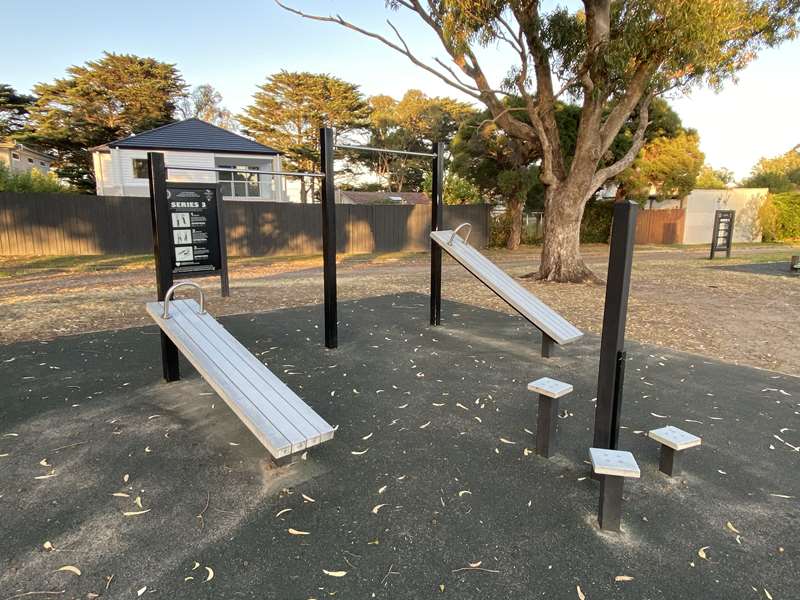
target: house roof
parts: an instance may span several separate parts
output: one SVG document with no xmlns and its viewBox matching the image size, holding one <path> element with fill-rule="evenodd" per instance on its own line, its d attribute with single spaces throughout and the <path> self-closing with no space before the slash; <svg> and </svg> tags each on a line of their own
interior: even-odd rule
<svg viewBox="0 0 800 600">
<path fill-rule="evenodd" d="M 54 157 L 36 148 L 11 140 L 5 140 L 0 139 L 0 147 L 15 150 L 22 150 L 30 152 L 50 162 L 54 161 Z"/>
<path fill-rule="evenodd" d="M 279 151 L 232 132 L 196 118 L 190 118 L 136 134 L 96 147 L 91 150 L 104 150 L 111 148 L 160 150 L 174 150 L 205 151 L 219 153 L 235 153 L 271 155 L 281 154 Z"/>
<path fill-rule="evenodd" d="M 403 204 L 407 205 L 424 204 L 430 204 L 432 200 L 423 192 L 388 192 L 380 191 L 376 192 L 348 191 L 342 190 L 341 195 L 349 199 L 355 204 Z"/>
</svg>

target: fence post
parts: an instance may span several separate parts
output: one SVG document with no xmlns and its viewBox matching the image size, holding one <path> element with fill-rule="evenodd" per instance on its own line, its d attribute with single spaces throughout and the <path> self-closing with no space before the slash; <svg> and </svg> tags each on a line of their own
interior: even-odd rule
<svg viewBox="0 0 800 600">
<path fill-rule="evenodd" d="M 171 245 L 169 241 L 171 234 L 170 216 L 167 204 L 166 189 L 166 172 L 163 153 L 153 152 L 147 152 L 151 208 L 151 213 L 157 285 L 157 300 L 163 302 L 167 291 L 173 284 Z M 160 334 L 163 377 L 168 382 L 174 381 L 180 378 L 178 349 L 161 329 Z"/>
<path fill-rule="evenodd" d="M 325 346 L 330 349 L 338 347 L 337 298 L 336 265 L 336 220 L 335 197 L 333 133 L 331 128 L 320 128 L 320 156 L 321 172 L 325 175 L 321 191 L 322 227 L 324 296 L 324 324 Z"/>
<path fill-rule="evenodd" d="M 614 204 L 613 218 L 600 353 L 593 447 L 598 448 L 616 449 L 618 442 L 624 373 L 624 339 L 632 262 L 636 228 L 636 220 L 639 206 L 635 202 L 625 201 Z"/>
<path fill-rule="evenodd" d="M 443 211 L 442 199 L 443 189 L 443 160 L 444 144 L 438 141 L 435 145 L 435 156 L 432 162 L 432 187 L 431 210 L 431 231 L 438 231 L 442 225 Z M 430 326 L 439 326 L 441 319 L 441 288 L 442 266 L 442 248 L 431 239 L 429 239 L 431 251 L 431 281 L 430 304 Z"/>
</svg>

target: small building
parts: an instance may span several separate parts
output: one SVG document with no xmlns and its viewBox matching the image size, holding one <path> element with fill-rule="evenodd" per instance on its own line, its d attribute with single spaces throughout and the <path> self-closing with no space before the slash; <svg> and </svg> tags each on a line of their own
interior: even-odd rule
<svg viewBox="0 0 800 600">
<path fill-rule="evenodd" d="M 92 149 L 97 194 L 112 196 L 149 196 L 147 153 L 151 151 L 163 152 L 168 171 L 169 181 L 221 182 L 223 199 L 254 201 L 285 201 L 287 197 L 283 177 L 253 173 L 180 170 L 180 166 L 201 169 L 230 168 L 245 171 L 281 171 L 281 152 L 250 139 L 196 118 L 190 118 L 104 144 Z"/>
<path fill-rule="evenodd" d="M 685 198 L 651 203 L 650 210 L 685 209 L 685 218 L 682 239 L 682 244 L 707 244 L 711 241 L 716 210 L 735 210 L 733 242 L 750 243 L 762 241 L 762 231 L 759 219 L 759 211 L 768 195 L 768 188 L 728 188 L 726 189 L 695 189 Z"/>
<path fill-rule="evenodd" d="M 362 205 L 383 204 L 405 205 L 430 204 L 431 200 L 425 192 L 392 192 L 378 191 L 374 192 L 364 191 L 355 191 L 341 190 L 338 194 L 337 203 L 346 204 L 358 204 Z"/>
<path fill-rule="evenodd" d="M 51 165 L 53 161 L 52 157 L 42 152 L 30 147 L 14 141 L 0 141 L 0 164 L 4 165 L 12 172 L 21 173 L 36 170 L 43 174 L 47 174 L 50 170 Z"/>
</svg>

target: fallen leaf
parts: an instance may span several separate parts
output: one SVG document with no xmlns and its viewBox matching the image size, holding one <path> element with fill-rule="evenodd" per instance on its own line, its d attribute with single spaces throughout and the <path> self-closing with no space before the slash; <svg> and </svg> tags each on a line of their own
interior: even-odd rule
<svg viewBox="0 0 800 600">
<path fill-rule="evenodd" d="M 129 474 L 125 473 L 123 477 L 123 481 L 124 483 L 128 483 L 130 477 Z"/>
<path fill-rule="evenodd" d="M 372 508 L 371 512 L 374 514 L 378 514 L 379 510 L 383 507 L 387 505 L 388 504 L 379 504 Z"/>
<path fill-rule="evenodd" d="M 478 561 L 473 563 L 468 563 L 469 566 L 473 568 L 475 568 L 480 567 L 480 566 L 482 563 L 482 561 Z"/>
<path fill-rule="evenodd" d="M 618 582 L 623 582 L 632 581 L 634 578 L 631 576 L 621 575 L 619 575 L 615 577 L 615 581 Z"/>
<path fill-rule="evenodd" d="M 420 429 L 424 429 L 430 425 L 431 421 L 428 421 L 419 427 Z"/>
<path fill-rule="evenodd" d="M 297 535 L 301 536 L 310 535 L 310 532 L 302 531 L 291 528 L 288 528 L 288 533 L 292 535 Z"/>
<path fill-rule="evenodd" d="M 188 576 L 184 578 L 184 581 L 187 582 L 191 580 L 194 580 L 194 577 L 192 576 Z"/>
<path fill-rule="evenodd" d="M 34 477 L 34 479 L 39 480 L 41 480 L 51 478 L 56 476 L 57 475 L 54 469 L 51 472 L 46 475 L 43 475 Z"/>
<path fill-rule="evenodd" d="M 212 568 L 207 566 L 205 568 L 207 572 L 207 577 L 204 582 L 208 582 L 211 581 L 214 577 L 214 572 Z"/>
<path fill-rule="evenodd" d="M 75 574 L 76 576 L 80 576 L 81 575 L 81 571 L 77 567 L 70 565 L 66 565 L 56 569 L 56 571 L 60 571 L 69 572 Z"/>
<path fill-rule="evenodd" d="M 362 440 L 365 441 L 371 438 L 374 434 L 374 432 L 372 432 L 362 437 Z"/>
<path fill-rule="evenodd" d="M 143 514 L 150 512 L 151 509 L 144 509 L 146 510 L 135 511 L 131 511 L 123 512 L 123 516 L 135 516 Z"/>
<path fill-rule="evenodd" d="M 113 495 L 111 496 L 128 498 L 131 496 L 129 494 L 122 492 L 116 492 L 111 494 Z"/>
<path fill-rule="evenodd" d="M 278 512 L 275 516 L 276 518 L 279 517 L 284 514 L 293 510 L 294 509 L 289 508 L 285 508 Z"/>
<path fill-rule="evenodd" d="M 459 497 L 463 497 L 465 495 L 472 495 L 472 492 L 468 490 L 462 490 L 458 492 Z"/>
<path fill-rule="evenodd" d="M 698 551 L 698 556 L 703 559 L 708 560 L 705 550 L 706 550 L 711 547 L 709 546 L 704 546 L 706 547 L 701 547 Z"/>
<path fill-rule="evenodd" d="M 730 521 L 729 521 L 727 522 L 726 523 L 726 527 L 731 531 L 737 534 L 738 534 L 742 533 L 734 527 Z"/>
<path fill-rule="evenodd" d="M 139 597 L 143 595 L 146 591 L 147 590 L 147 586 L 145 586 L 137 590 L 137 597 Z"/>
<path fill-rule="evenodd" d="M 501 437 L 500 440 L 503 443 L 507 444 L 511 444 L 512 445 L 517 443 L 505 438 Z"/>
<path fill-rule="evenodd" d="M 576 585 L 576 590 L 579 600 L 586 600 L 586 596 L 585 595 L 581 589 L 580 585 Z"/>
<path fill-rule="evenodd" d="M 379 489 L 377 493 L 379 494 L 383 494 L 386 490 L 388 486 L 386 485 L 385 485 L 380 488 Z"/>
<path fill-rule="evenodd" d="M 767 600 L 773 600 L 773 596 L 770 593 L 765 587 L 764 589 L 764 593 Z"/>
<path fill-rule="evenodd" d="M 356 455 L 362 455 L 366 453 L 370 449 L 366 449 L 362 451 L 351 451 L 351 454 Z"/>
<path fill-rule="evenodd" d="M 334 577 L 343 577 L 348 573 L 345 571 L 330 571 L 323 569 L 323 573 L 329 576 Z"/>
<path fill-rule="evenodd" d="M 314 499 L 309 496 L 308 496 L 305 494 L 301 494 L 302 498 L 306 501 L 312 503 L 316 502 Z"/>
<path fill-rule="evenodd" d="M 195 561 L 191 570 L 193 571 L 200 567 L 201 566 L 199 562 Z"/>
<path fill-rule="evenodd" d="M 50 551 L 54 550 L 54 548 L 51 542 L 49 541 L 45 541 L 43 545 L 43 548 L 48 551 Z"/>
<path fill-rule="evenodd" d="M 39 463 L 39 465 L 46 467 L 48 467 L 52 466 L 47 462 L 47 458 L 43 458 Z"/>
</svg>

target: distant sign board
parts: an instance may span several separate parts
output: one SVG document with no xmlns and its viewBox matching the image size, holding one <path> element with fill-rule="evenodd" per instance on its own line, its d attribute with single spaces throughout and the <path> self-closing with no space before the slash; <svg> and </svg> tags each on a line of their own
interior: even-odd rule
<svg viewBox="0 0 800 600">
<path fill-rule="evenodd" d="M 716 252 L 725 252 L 726 257 L 730 258 L 734 228 L 735 214 L 735 210 L 717 210 L 715 214 L 714 226 L 712 240 L 711 244 L 710 259 L 714 259 Z"/>
<path fill-rule="evenodd" d="M 172 250 L 172 270 L 174 274 L 189 275 L 209 274 L 219 271 L 223 268 L 219 211 L 219 190 L 215 184 L 187 184 L 166 182 L 166 198 L 170 221 L 170 239 Z"/>
</svg>

